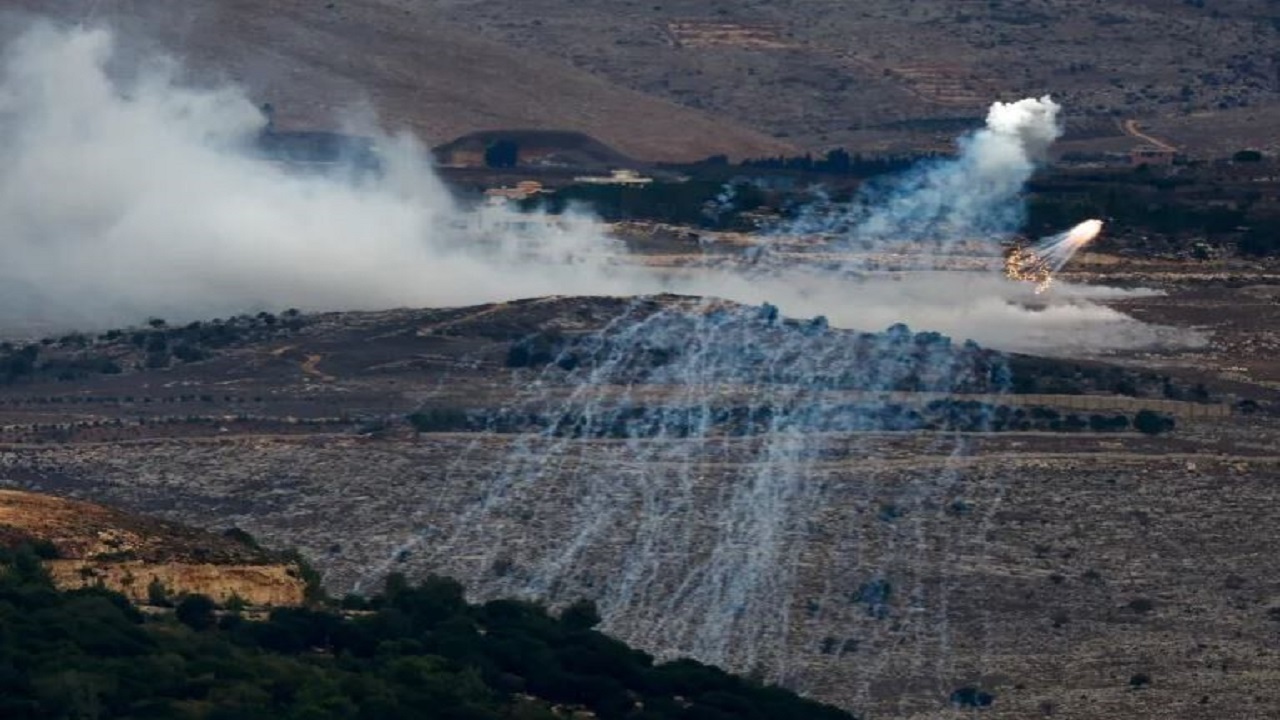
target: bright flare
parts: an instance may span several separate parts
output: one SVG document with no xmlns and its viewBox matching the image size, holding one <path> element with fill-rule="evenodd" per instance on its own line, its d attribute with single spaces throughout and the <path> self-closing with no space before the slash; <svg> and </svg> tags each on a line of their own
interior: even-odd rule
<svg viewBox="0 0 1280 720">
<path fill-rule="evenodd" d="M 1041 294 L 1051 287 L 1054 275 L 1072 258 L 1077 251 L 1099 235 L 1103 226 L 1102 220 L 1093 219 L 1082 222 L 1067 232 L 1045 238 L 1031 248 L 1016 247 L 1005 260 L 1005 273 L 1011 279 L 1035 284 L 1035 294 Z"/>
</svg>

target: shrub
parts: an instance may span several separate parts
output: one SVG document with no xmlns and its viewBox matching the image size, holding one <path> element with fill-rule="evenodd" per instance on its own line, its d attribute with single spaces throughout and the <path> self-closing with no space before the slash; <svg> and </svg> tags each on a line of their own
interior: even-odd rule
<svg viewBox="0 0 1280 720">
<path fill-rule="evenodd" d="M 178 604 L 175 610 L 175 617 L 181 622 L 196 631 L 203 631 L 212 628 L 216 621 L 214 613 L 216 605 L 208 596 L 196 594 L 185 596 Z"/>
<path fill-rule="evenodd" d="M 1133 427 L 1140 432 L 1149 435 L 1154 435 L 1173 430 L 1175 422 L 1172 417 L 1147 409 L 1138 412 L 1133 418 Z"/>
<path fill-rule="evenodd" d="M 953 691 L 950 697 L 950 703 L 957 707 L 969 707 L 974 708 L 990 706 L 994 701 L 994 696 L 991 694 L 973 687 L 963 687 Z"/>
<path fill-rule="evenodd" d="M 469 418 L 465 411 L 454 408 L 434 408 L 423 410 L 409 415 L 407 419 L 417 432 L 444 432 L 466 430 L 469 426 Z"/>
</svg>

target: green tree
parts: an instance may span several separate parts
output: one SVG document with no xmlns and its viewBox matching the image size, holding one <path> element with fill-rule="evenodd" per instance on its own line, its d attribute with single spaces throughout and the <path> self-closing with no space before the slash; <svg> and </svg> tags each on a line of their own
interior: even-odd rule
<svg viewBox="0 0 1280 720">
<path fill-rule="evenodd" d="M 515 141 L 505 139 L 492 142 L 485 150 L 484 157 L 486 166 L 492 168 L 512 168 L 517 166 L 519 161 L 519 146 Z"/>
<path fill-rule="evenodd" d="M 1150 435 L 1156 435 L 1173 429 L 1174 423 L 1172 418 L 1148 409 L 1138 411 L 1133 420 L 1133 427 L 1140 432 Z"/>
<path fill-rule="evenodd" d="M 166 607 L 170 606 L 169 595 L 168 590 L 162 581 L 157 577 L 153 577 L 147 588 L 147 594 L 148 604 L 155 607 Z"/>
<path fill-rule="evenodd" d="M 175 617 L 181 622 L 196 631 L 204 631 L 213 627 L 216 621 L 215 614 L 216 604 L 209 597 L 200 594 L 186 595 L 178 604 L 175 610 Z"/>
<path fill-rule="evenodd" d="M 563 610 L 560 617 L 560 621 L 567 629 L 577 631 L 588 630 L 595 627 L 601 622 L 601 618 L 595 605 L 592 601 L 583 599 L 574 603 Z"/>
</svg>

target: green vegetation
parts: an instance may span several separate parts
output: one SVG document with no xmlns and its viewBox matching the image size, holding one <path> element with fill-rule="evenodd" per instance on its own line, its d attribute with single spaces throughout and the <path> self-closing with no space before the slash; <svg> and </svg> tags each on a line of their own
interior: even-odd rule
<svg viewBox="0 0 1280 720">
<path fill-rule="evenodd" d="M 302 329 L 308 323 L 299 311 L 290 309 L 279 316 L 266 312 L 171 327 L 161 318 L 150 318 L 145 327 L 111 330 L 93 338 L 77 333 L 27 344 L 0 343 L 0 385 L 29 381 L 73 381 L 100 374 L 120 374 L 126 368 L 162 369 L 176 362 L 191 363 L 208 359 L 224 349 L 263 341 Z"/>
<path fill-rule="evenodd" d="M 1133 423 L 1134 428 L 1140 432 L 1150 435 L 1156 435 L 1174 429 L 1175 423 L 1172 418 L 1150 410 L 1141 410 L 1134 416 Z"/>
<path fill-rule="evenodd" d="M 633 405 L 602 415 L 597 409 L 590 413 L 573 411 L 545 414 L 530 412 L 495 412 L 462 426 L 445 428 L 437 431 L 485 431 L 501 433 L 543 433 L 560 437 L 586 438 L 687 437 L 710 431 L 741 437 L 776 432 L 781 426 L 804 432 L 817 431 L 860 432 L 870 431 L 991 432 L 1124 432 L 1130 429 L 1152 435 L 1172 431 L 1176 421 L 1169 415 L 1145 409 L 1136 413 L 1080 414 L 1041 406 L 1019 407 L 962 399 L 943 399 L 916 406 L 890 402 L 849 403 L 827 407 L 822 414 L 792 416 L 785 410 L 766 405 L 717 407 L 699 406 L 678 407 Z"/>
<path fill-rule="evenodd" d="M 642 187 L 619 185 L 571 185 L 561 189 L 551 196 L 530 198 L 519 203 L 522 210 L 542 209 L 554 213 L 561 213 L 575 206 L 586 206 L 605 220 L 614 221 L 638 219 L 722 229 L 749 229 L 750 225 L 741 215 L 765 205 L 770 197 L 748 183 L 732 185 L 733 202 L 722 206 L 718 199 L 726 192 L 726 183 L 720 180 L 691 180 L 687 182 L 658 182 Z"/>
<path fill-rule="evenodd" d="M 474 428 L 466 412 L 455 408 L 430 408 L 410 414 L 407 418 L 416 432 L 424 433 L 437 432 L 466 431 Z"/>
<path fill-rule="evenodd" d="M 259 622 L 216 607 L 201 596 L 180 598 L 172 614 L 144 615 L 120 596 L 100 589 L 59 592 L 52 587 L 31 547 L 0 551 L 0 717 L 10 720 L 106 718 L 221 720 L 403 719 L 407 718 L 545 720 L 568 717 L 578 708 L 604 720 L 849 718 L 842 712 L 689 660 L 662 663 L 592 629 L 600 618 L 589 602 L 573 605 L 556 618 L 538 606 L 511 600 L 468 605 L 457 582 L 434 577 L 414 587 L 399 576 L 389 578 L 383 596 L 349 599 L 343 612 L 322 607 L 278 609 Z"/>
<path fill-rule="evenodd" d="M 515 141 L 503 139 L 492 143 L 485 149 L 484 158 L 486 166 L 492 168 L 512 168 L 517 166 L 519 159 L 519 146 Z"/>
<path fill-rule="evenodd" d="M 904 154 L 864 156 L 860 154 L 851 154 L 843 148 L 834 148 L 818 159 L 809 154 L 801 156 L 765 158 L 744 160 L 740 165 L 744 168 L 799 171 L 867 178 L 890 173 L 902 172 L 924 161 L 941 157 L 936 154 L 908 153 Z M 954 131 L 972 126 L 971 122 L 966 120 L 956 121 L 944 118 L 941 122 L 945 127 L 927 128 L 933 131 Z M 954 127 L 957 122 L 962 127 Z"/>
<path fill-rule="evenodd" d="M 937 332 L 914 332 L 900 323 L 878 333 L 831 331 L 824 318 L 779 321 L 776 307 L 766 304 L 760 308 L 726 315 L 721 322 L 745 326 L 757 337 L 756 346 L 743 352 L 730 340 L 697 346 L 697 353 L 723 359 L 723 373 L 763 383 L 816 383 L 831 389 L 968 394 L 1114 395 L 1209 403 L 1217 399 L 1205 385 L 1182 383 L 1167 375 L 1109 364 L 1005 353 L 986 349 L 970 341 L 959 343 Z M 508 368 L 548 371 L 555 366 L 567 372 L 583 369 L 599 373 L 601 368 L 625 383 L 649 383 L 654 373 L 691 352 L 693 347 L 669 342 L 636 343 L 631 337 L 617 341 L 608 334 L 568 335 L 544 331 L 511 341 L 505 361 Z M 827 353 L 832 346 L 842 346 L 845 356 L 858 359 L 856 366 L 797 375 L 792 366 L 798 364 L 803 368 L 808 346 Z M 668 333 L 672 337 L 690 337 L 699 330 L 690 325 L 690 330 Z M 688 318 L 671 318 L 670 323 L 688 323 Z"/>
<path fill-rule="evenodd" d="M 1182 162 L 1171 168 L 1118 166 L 1106 159 L 1096 168 L 1053 167 L 1044 170 L 1030 183 L 1025 226 L 1029 236 L 1043 236 L 1062 231 L 1087 218 L 1105 218 L 1108 230 L 1097 247 L 1171 257 L 1201 257 L 1206 250 L 1233 251 L 1246 256 L 1280 255 L 1280 207 L 1274 198 L 1278 166 L 1256 150 L 1241 150 L 1224 163 Z M 855 201 L 867 181 L 896 174 L 943 156 L 918 154 L 861 156 L 837 147 L 821 156 L 762 158 L 731 165 L 724 156 L 713 156 L 699 163 L 671 167 L 690 178 L 687 182 L 656 182 L 646 187 L 570 185 L 549 198 L 532 198 L 522 203 L 525 210 L 543 206 L 556 213 L 575 203 L 583 203 L 608 220 L 649 220 L 720 229 L 751 230 L 761 214 L 775 214 L 784 221 L 828 204 Z"/>
</svg>

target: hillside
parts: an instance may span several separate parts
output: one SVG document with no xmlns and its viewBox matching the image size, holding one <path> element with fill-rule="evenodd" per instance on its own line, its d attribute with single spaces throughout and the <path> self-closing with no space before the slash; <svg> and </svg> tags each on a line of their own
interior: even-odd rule
<svg viewBox="0 0 1280 720">
<path fill-rule="evenodd" d="M 302 604 L 306 588 L 299 564 L 241 540 L 85 502 L 10 490 L 0 490 L 0 545 L 12 546 L 24 542 L 44 542 L 57 555 L 44 563 L 55 583 L 62 589 L 103 586 L 143 604 L 188 594 L 203 594 L 222 602 L 234 597 L 252 606 L 286 606 Z"/>
<path fill-rule="evenodd" d="M 620 5 L 612 2 L 563 3 L 556 0 L 463 0 L 435 5 L 446 19 L 526 50 L 551 53 L 627 87 L 719 114 L 808 146 L 950 145 L 957 120 L 977 125 L 990 101 L 1053 93 L 1071 117 L 1069 137 L 1081 142 L 1122 137 L 1116 120 L 1186 116 L 1195 126 L 1177 137 L 1190 151 L 1218 137 L 1217 116 L 1241 108 L 1254 117 L 1247 129 L 1230 133 L 1240 146 L 1273 142 L 1269 129 L 1280 101 L 1280 15 L 1267 0 L 1122 0 L 1103 4 L 1082 0 L 1034 0 L 1030 2 L 860 2 L 855 5 L 811 0 L 706 3 L 686 0 Z"/>
<path fill-rule="evenodd" d="M 135 3 L 124 0 L 21 0 L 5 5 L 11 19 L 14 7 L 71 22 L 107 23 L 123 34 L 122 45 L 139 54 L 173 53 L 205 79 L 229 79 L 246 86 L 257 100 L 274 104 L 280 129 L 332 128 L 374 109 L 380 123 L 390 130 L 409 129 L 431 146 L 474 131 L 517 128 L 581 131 L 627 154 L 643 160 L 692 160 L 719 153 L 742 157 L 789 151 L 788 145 L 723 117 L 710 115 L 619 86 L 555 58 L 489 40 L 467 27 L 444 23 L 429 8 L 370 0 L 324 3 L 301 0 L 198 0 L 176 4 Z"/>
<path fill-rule="evenodd" d="M 537 605 L 508 601 L 469 605 L 458 583 L 436 577 L 414 586 L 401 577 L 389 579 L 385 593 L 338 607 L 278 608 L 265 617 L 253 619 L 235 607 L 220 609 L 204 596 L 182 598 L 172 613 L 143 613 L 126 599 L 98 586 L 69 592 L 51 587 L 31 546 L 0 547 L 0 717 L 10 720 L 53 718 L 172 718 L 186 720 L 304 720 L 327 717 L 354 720 L 549 720 L 598 717 L 604 720 L 687 720 L 712 717 L 727 720 L 849 719 L 845 713 L 695 662 L 655 663 L 653 658 L 590 629 L 600 620 L 589 603 L 576 604 L 554 617 Z"/>
<path fill-rule="evenodd" d="M 390 573 L 457 576 L 475 600 L 526 597 L 560 607 L 585 597 L 597 603 L 606 631 L 662 659 L 686 655 L 761 676 L 861 715 L 931 719 L 960 699 L 995 696 L 988 717 L 1025 719 L 1052 707 L 1054 717 L 1140 719 L 1179 706 L 1194 720 L 1250 718 L 1275 703 L 1276 667 L 1265 654 L 1276 588 L 1267 539 L 1251 529 L 1276 523 L 1272 487 L 1279 458 L 1265 440 L 1277 425 L 1270 412 L 1231 412 L 1223 389 L 1271 405 L 1277 365 L 1260 339 L 1274 332 L 1267 299 L 1248 290 L 1269 277 L 1260 274 L 1239 291 L 1193 282 L 1125 305 L 1171 322 L 1220 320 L 1221 338 L 1210 348 L 1157 357 L 1143 352 L 1111 359 L 1134 367 L 1015 358 L 1013 381 L 1049 395 L 970 396 L 936 404 L 939 389 L 979 391 L 991 355 L 923 332 L 866 335 L 772 316 L 767 309 L 693 298 L 547 298 L 462 308 L 309 315 L 286 313 L 50 339 L 36 350 L 9 348 L 0 396 L 0 483 L 92 498 L 204 527 L 242 527 L 267 542 L 298 546 L 323 572 L 332 593 L 370 592 Z M 1133 432 L 1134 411 L 1147 406 L 1178 413 L 1174 431 Z M 1207 382 L 1213 403 L 1165 399 Z M 1257 308 L 1248 327 L 1231 321 L 1223 307 Z"/>
<path fill-rule="evenodd" d="M 815 0 L 709 4 L 687 0 L 653 3 L 469 0 L 422 3 L 405 0 L 348 0 L 341 2 L 199 0 L 178 6 L 110 0 L 18 0 L 10 5 L 67 20 L 111 22 L 152 52 L 158 45 L 176 50 L 206 77 L 227 77 L 247 85 L 258 98 L 275 103 L 283 128 L 333 128 L 346 110 L 370 107 L 392 128 L 410 128 L 434 145 L 474 131 L 521 128 L 581 131 L 640 160 L 687 160 L 722 153 L 739 158 L 845 145 L 859 150 L 949 148 L 958 131 L 978 125 L 991 101 L 1051 93 L 1066 107 L 1069 134 L 1058 150 L 1124 150 L 1141 140 L 1126 135 L 1122 120 L 1135 119 L 1164 133 L 1183 151 L 1216 155 L 1242 147 L 1276 148 L 1268 130 L 1280 114 L 1279 16 L 1266 0 L 1127 0 L 1100 5 L 1082 0 L 1020 3 L 864 2 L 855 7 Z"/>
</svg>

